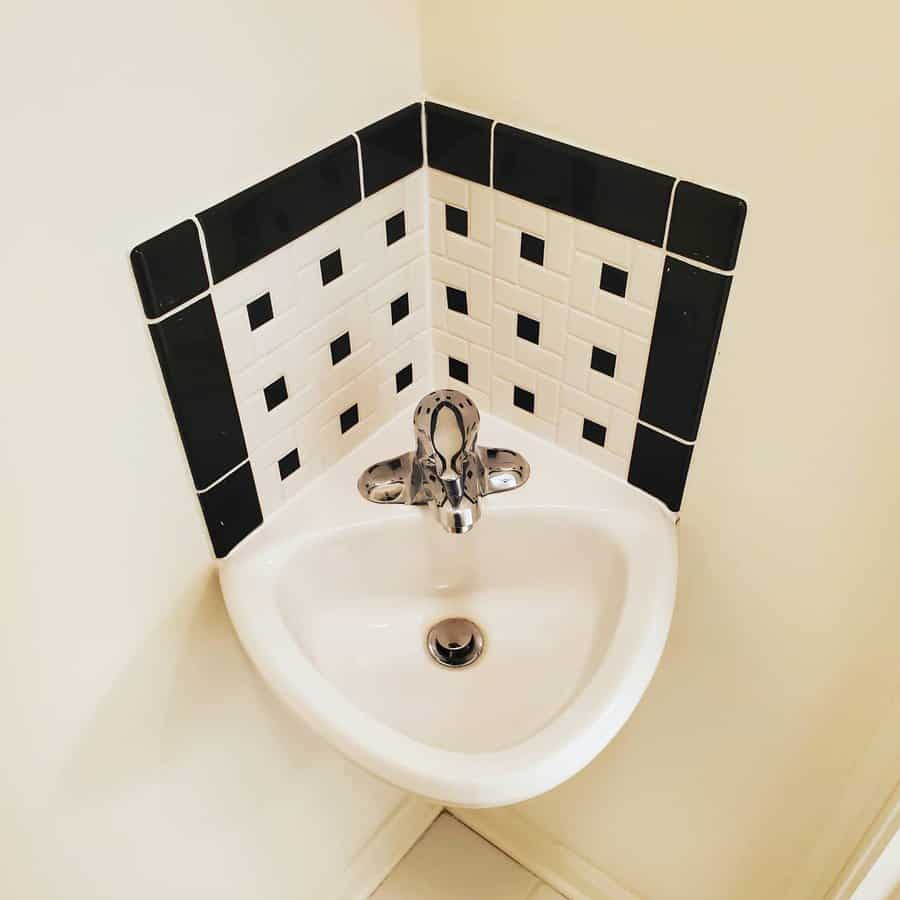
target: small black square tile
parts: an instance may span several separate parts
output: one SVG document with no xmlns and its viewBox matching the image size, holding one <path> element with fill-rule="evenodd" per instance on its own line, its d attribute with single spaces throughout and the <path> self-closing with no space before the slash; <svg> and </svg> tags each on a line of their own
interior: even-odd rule
<svg viewBox="0 0 900 900">
<path fill-rule="evenodd" d="M 339 277 L 343 274 L 341 254 L 340 248 L 320 260 L 320 268 L 323 287 Z"/>
<path fill-rule="evenodd" d="M 448 309 L 466 316 L 468 312 L 467 303 L 467 296 L 465 291 L 447 285 L 446 290 Z"/>
<path fill-rule="evenodd" d="M 387 219 L 385 223 L 386 239 L 386 244 L 389 246 L 406 236 L 405 219 L 405 213 L 402 211 Z"/>
<path fill-rule="evenodd" d="M 415 103 L 362 129 L 358 133 L 361 147 L 365 193 L 369 196 L 421 167 L 423 163 L 423 153 L 421 127 L 422 103 Z"/>
<path fill-rule="evenodd" d="M 545 243 L 542 238 L 523 232 L 522 231 L 520 245 L 520 257 L 543 267 Z"/>
<path fill-rule="evenodd" d="M 390 308 L 392 326 L 396 324 L 400 321 L 408 316 L 410 310 L 408 293 L 405 293 L 390 303 Z"/>
<path fill-rule="evenodd" d="M 676 187 L 666 249 L 672 252 L 729 271 L 735 267 L 747 210 L 746 202 L 739 198 L 688 182 L 680 182 Z"/>
<path fill-rule="evenodd" d="M 247 311 L 250 329 L 255 330 L 274 318 L 274 315 L 270 293 L 266 293 L 260 297 L 247 304 Z"/>
<path fill-rule="evenodd" d="M 350 334 L 348 330 L 330 343 L 330 349 L 332 364 L 336 365 L 351 354 L 351 347 Z"/>
<path fill-rule="evenodd" d="M 201 491 L 246 459 L 247 451 L 224 350 L 211 298 L 207 295 L 148 327 L 150 332 L 196 488 Z"/>
<path fill-rule="evenodd" d="M 696 267 L 668 256 L 664 267 L 641 402 L 639 419 L 687 441 L 696 440 L 732 277 Z"/>
<path fill-rule="evenodd" d="M 534 344 L 539 344 L 540 326 L 540 322 L 520 313 L 517 316 L 517 336 L 522 339 L 530 342 Z"/>
<path fill-rule="evenodd" d="M 206 240 L 213 280 L 217 283 L 309 231 L 361 200 L 357 139 L 350 136 L 198 214 Z"/>
<path fill-rule="evenodd" d="M 185 220 L 177 225 L 136 246 L 130 256 L 132 267 L 146 315 L 149 319 L 158 317 L 208 289 L 209 283 L 203 259 L 197 226 L 192 220 Z"/>
<path fill-rule="evenodd" d="M 460 235 L 464 237 L 468 237 L 468 211 L 452 206 L 448 204 L 445 207 L 445 224 L 446 230 Z"/>
<path fill-rule="evenodd" d="M 413 382 L 413 367 L 411 362 L 404 367 L 395 374 L 395 378 L 396 392 L 399 393 L 407 387 Z"/>
<path fill-rule="evenodd" d="M 636 431 L 628 477 L 629 482 L 656 497 L 673 511 L 680 509 L 693 448 L 661 433 L 638 423 Z"/>
<path fill-rule="evenodd" d="M 264 394 L 267 410 L 271 411 L 287 399 L 288 393 L 285 378 L 282 376 L 264 388 Z"/>
<path fill-rule="evenodd" d="M 607 263 L 603 263 L 601 273 L 600 287 L 604 290 L 616 295 L 624 298 L 626 294 L 628 274 L 626 271 L 611 265 Z"/>
<path fill-rule="evenodd" d="M 358 404 L 354 404 L 340 414 L 340 423 L 341 433 L 344 434 L 359 422 L 359 415 Z"/>
<path fill-rule="evenodd" d="M 425 102 L 426 134 L 428 165 L 435 168 L 487 186 L 490 184 L 491 132 L 493 121 L 489 119 L 431 102 Z"/>
<path fill-rule="evenodd" d="M 216 558 L 221 558 L 262 523 L 263 519 L 254 479 L 249 460 L 204 492 L 197 494 Z"/>
<path fill-rule="evenodd" d="M 300 461 L 298 449 L 296 447 L 283 457 L 278 460 L 278 467 L 281 480 L 284 480 L 300 468 Z"/>
<path fill-rule="evenodd" d="M 616 359 L 616 355 L 604 349 L 594 346 L 592 352 L 590 365 L 592 369 L 613 378 L 615 375 Z"/>
<path fill-rule="evenodd" d="M 453 357 L 448 357 L 448 376 L 456 380 L 468 384 L 469 372 L 468 364 Z"/>
<path fill-rule="evenodd" d="M 606 426 L 595 422 L 587 418 L 583 420 L 582 438 L 601 447 L 605 445 L 606 432 L 607 432 Z"/>
<path fill-rule="evenodd" d="M 518 386 L 514 386 L 513 402 L 515 406 L 525 411 L 533 414 L 535 406 L 535 394 Z"/>
</svg>

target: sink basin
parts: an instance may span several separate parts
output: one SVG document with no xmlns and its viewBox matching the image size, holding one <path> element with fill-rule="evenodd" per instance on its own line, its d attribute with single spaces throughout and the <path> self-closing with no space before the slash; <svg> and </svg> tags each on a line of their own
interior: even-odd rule
<svg viewBox="0 0 900 900">
<path fill-rule="evenodd" d="M 566 451 L 487 413 L 482 416 L 480 436 L 485 444 L 515 448 L 531 463 L 531 480 L 516 492 L 486 497 L 483 518 L 468 535 L 445 534 L 425 507 L 371 505 L 359 496 L 355 482 L 363 467 L 411 446 L 410 413 L 404 412 L 330 469 L 233 552 L 221 565 L 223 593 L 240 639 L 266 681 L 298 715 L 348 757 L 397 786 L 449 805 L 478 807 L 512 804 L 549 790 L 582 769 L 613 738 L 636 707 L 656 668 L 669 630 L 678 564 L 672 515 L 651 498 Z M 426 635 L 434 624 L 455 616 L 473 621 L 483 634 L 483 655 L 463 669 L 438 665 L 426 648 Z"/>
</svg>

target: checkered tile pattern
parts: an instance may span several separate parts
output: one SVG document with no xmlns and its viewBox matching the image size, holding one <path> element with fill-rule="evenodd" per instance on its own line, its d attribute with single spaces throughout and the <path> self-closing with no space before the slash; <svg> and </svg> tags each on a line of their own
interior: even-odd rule
<svg viewBox="0 0 900 900">
<path fill-rule="evenodd" d="M 424 213 L 426 201 L 423 169 L 385 188 L 289 244 L 213 287 L 212 295 L 263 513 L 268 516 L 329 463 L 336 461 L 401 408 L 413 402 L 431 386 L 431 344 L 427 309 Z M 269 293 L 274 317 L 252 329 L 248 305 Z M 288 397 L 269 411 L 265 399 L 265 388 L 284 377 Z M 324 284 L 320 261 L 339 250 L 342 274 Z M 403 211 L 406 235 L 389 243 L 386 222 Z M 349 333 L 350 353 L 333 363 L 331 342 Z M 408 294 L 409 314 L 392 324 L 391 302 Z M 341 416 L 356 404 L 359 421 L 342 433 Z M 412 363 L 413 381 L 398 392 L 396 374 Z M 291 455 L 297 449 L 300 467 L 278 463 Z"/>
<path fill-rule="evenodd" d="M 428 169 L 434 385 L 456 387 L 469 393 L 480 406 L 511 420 L 624 477 L 628 471 L 664 259 L 663 250 L 433 169 Z M 446 205 L 468 212 L 468 233 L 464 236 L 446 229 Z M 466 292 L 468 311 L 465 315 L 447 308 L 447 286 Z M 538 343 L 517 334 L 520 315 L 539 323 Z M 533 414 L 512 403 L 516 386 L 535 395 Z M 450 358 L 468 365 L 468 384 L 462 384 L 449 376 Z M 600 287 L 602 280 L 621 289 L 622 272 L 627 273 L 624 297 Z M 586 420 L 588 433 L 596 437 L 600 425 L 606 429 L 603 447 L 584 437 Z M 523 257 L 534 256 L 543 240 L 543 264 Z M 534 336 L 534 324 L 526 322 L 522 333 Z M 604 366 L 591 366 L 599 358 Z"/>
</svg>

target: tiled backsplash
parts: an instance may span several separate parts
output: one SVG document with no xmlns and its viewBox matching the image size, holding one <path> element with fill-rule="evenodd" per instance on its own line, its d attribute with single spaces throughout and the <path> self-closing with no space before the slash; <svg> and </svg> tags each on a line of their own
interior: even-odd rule
<svg viewBox="0 0 900 900">
<path fill-rule="evenodd" d="M 731 278 L 712 268 L 733 269 L 745 210 L 743 201 L 437 104 L 424 104 L 429 169 L 423 170 L 422 107 L 417 102 L 135 247 L 131 263 L 216 556 L 223 556 L 295 492 L 398 411 L 437 385 L 462 386 L 482 409 L 496 412 L 590 459 L 679 509 Z M 427 210 L 430 255 L 424 237 Z"/>
</svg>

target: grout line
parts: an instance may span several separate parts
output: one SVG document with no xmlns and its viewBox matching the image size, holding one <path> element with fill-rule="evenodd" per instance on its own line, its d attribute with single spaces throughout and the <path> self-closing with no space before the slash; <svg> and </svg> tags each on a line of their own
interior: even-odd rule
<svg viewBox="0 0 900 900">
<path fill-rule="evenodd" d="M 203 494 L 215 487 L 244 465 L 245 463 L 249 462 L 249 447 L 248 449 L 248 456 L 246 457 L 231 469 L 204 488 L 200 489 L 195 489 L 198 495 Z"/>
<path fill-rule="evenodd" d="M 358 136 L 357 132 L 350 132 L 355 141 L 357 146 L 358 169 L 360 184 L 360 202 L 364 201 L 366 198 L 364 183 L 363 160 L 363 156 L 361 142 Z"/>
<path fill-rule="evenodd" d="M 715 274 L 719 274 L 731 278 L 734 274 L 734 269 L 730 270 L 721 269 L 701 261 L 693 259 L 663 248 L 667 255 L 701 269 Z"/>
<path fill-rule="evenodd" d="M 685 446 L 693 447 L 696 443 L 696 439 L 693 441 L 688 441 L 650 423 L 638 418 L 637 422 L 642 425 Z"/>
</svg>

